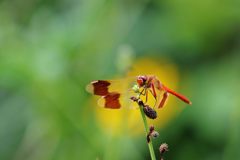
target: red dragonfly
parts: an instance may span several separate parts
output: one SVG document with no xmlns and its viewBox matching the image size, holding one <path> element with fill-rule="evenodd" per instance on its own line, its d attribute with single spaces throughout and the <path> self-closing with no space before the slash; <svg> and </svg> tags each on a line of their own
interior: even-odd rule
<svg viewBox="0 0 240 160">
<path fill-rule="evenodd" d="M 149 93 L 152 95 L 155 100 L 155 104 L 154 107 L 161 108 L 163 107 L 169 95 L 169 93 L 175 96 L 184 102 L 188 104 L 192 104 L 190 100 L 184 96 L 170 89 L 160 82 L 160 81 L 156 76 L 152 75 L 147 75 L 141 76 L 142 75 L 134 77 L 116 80 L 100 80 L 94 81 L 87 85 L 86 90 L 91 93 L 102 97 L 99 100 L 99 105 L 105 108 L 114 109 L 118 109 L 124 106 L 127 106 L 132 107 L 133 105 L 131 98 L 132 97 L 137 95 L 139 98 L 144 97 L 146 102 L 148 101 Z"/>
</svg>

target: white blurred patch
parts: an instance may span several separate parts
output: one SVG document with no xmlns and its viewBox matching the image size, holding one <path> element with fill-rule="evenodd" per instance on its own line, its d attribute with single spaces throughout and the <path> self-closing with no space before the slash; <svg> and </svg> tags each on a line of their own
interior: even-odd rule
<svg viewBox="0 0 240 160">
<path fill-rule="evenodd" d="M 131 68 L 133 61 L 135 57 L 135 53 L 133 49 L 130 45 L 122 45 L 120 46 L 119 46 L 117 54 L 116 62 L 116 66 L 119 71 L 119 72 L 124 73 L 125 73 Z"/>
</svg>

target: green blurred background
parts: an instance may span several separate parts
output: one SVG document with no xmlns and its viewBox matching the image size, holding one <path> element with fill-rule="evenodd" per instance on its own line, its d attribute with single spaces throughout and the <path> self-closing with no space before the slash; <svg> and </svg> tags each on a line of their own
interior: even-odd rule
<svg viewBox="0 0 240 160">
<path fill-rule="evenodd" d="M 149 153 L 143 132 L 135 136 L 130 136 L 126 133 L 121 133 L 117 136 L 106 133 L 101 127 L 94 111 L 97 102 L 85 90 L 86 84 L 95 79 L 106 79 L 124 75 L 127 67 L 139 59 L 154 58 L 157 62 L 166 59 L 176 66 L 179 76 L 177 90 L 189 97 L 194 102 L 190 108 L 178 101 L 174 104 L 178 107 L 184 108 L 182 112 L 170 120 L 167 124 L 160 128 L 160 138 L 154 141 L 154 146 L 157 157 L 159 158 L 158 147 L 163 141 L 169 143 L 170 151 L 165 155 L 165 159 L 184 160 L 220 160 L 218 159 L 233 160 L 240 158 L 240 62 L 240 0 L 205 0 L 199 1 L 183 0 L 163 1 L 151 0 L 87 0 L 83 1 L 73 0 L 23 0 L 0 0 L 0 160 L 64 160 L 95 159 L 99 160 L 112 159 L 150 159 Z M 174 107 L 170 104 L 167 108 Z"/>
</svg>

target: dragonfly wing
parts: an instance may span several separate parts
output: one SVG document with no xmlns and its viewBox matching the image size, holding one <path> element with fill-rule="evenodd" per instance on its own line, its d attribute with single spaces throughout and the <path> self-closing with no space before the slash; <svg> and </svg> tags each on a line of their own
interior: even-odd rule
<svg viewBox="0 0 240 160">
<path fill-rule="evenodd" d="M 135 93 L 130 91 L 125 93 L 112 92 L 106 95 L 101 97 L 98 101 L 98 105 L 105 108 L 112 109 L 119 109 L 121 108 L 134 109 L 138 107 L 136 103 L 131 100 L 131 97 L 135 97 L 138 95 Z"/>
<path fill-rule="evenodd" d="M 99 99 L 98 104 L 101 106 L 105 108 L 114 109 L 118 109 L 123 107 L 124 106 L 131 106 L 131 99 L 130 101 L 131 96 L 134 96 L 134 93 L 131 88 L 136 84 L 136 77 L 129 77 L 127 78 L 115 80 L 100 80 L 94 81 L 87 85 L 86 90 L 90 93 L 95 94 L 93 95 L 103 96 Z"/>
<path fill-rule="evenodd" d="M 86 86 L 86 91 L 94 95 L 103 96 L 109 94 L 107 93 L 116 92 L 123 93 L 136 81 L 136 77 L 131 77 L 127 78 L 114 80 L 99 80 L 93 81 Z"/>
<path fill-rule="evenodd" d="M 86 90 L 90 93 L 96 95 L 103 96 L 108 94 L 109 93 L 108 89 L 111 83 L 110 81 L 104 80 L 96 80 L 98 81 L 93 81 L 89 84 L 86 86 Z"/>
</svg>

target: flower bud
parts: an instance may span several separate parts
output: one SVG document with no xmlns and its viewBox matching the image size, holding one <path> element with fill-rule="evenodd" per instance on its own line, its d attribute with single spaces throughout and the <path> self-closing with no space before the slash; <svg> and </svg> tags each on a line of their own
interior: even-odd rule
<svg viewBox="0 0 240 160">
<path fill-rule="evenodd" d="M 138 85 L 134 85 L 132 88 L 132 89 L 135 93 L 139 93 L 140 91 L 139 90 L 139 86 Z"/>
<path fill-rule="evenodd" d="M 168 152 L 168 144 L 166 143 L 162 143 L 159 148 L 160 154 L 162 154 L 166 152 L 167 150 Z"/>
<path fill-rule="evenodd" d="M 159 134 L 157 131 L 153 131 L 151 134 L 151 137 L 156 138 L 160 135 Z"/>
</svg>

